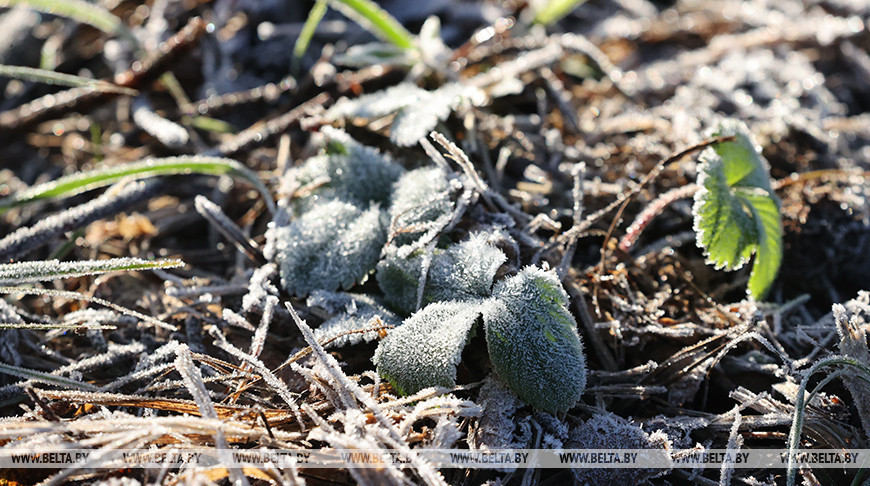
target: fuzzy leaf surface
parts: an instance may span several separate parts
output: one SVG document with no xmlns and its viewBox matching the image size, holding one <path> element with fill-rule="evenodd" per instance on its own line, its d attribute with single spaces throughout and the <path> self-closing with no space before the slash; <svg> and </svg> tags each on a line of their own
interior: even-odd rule
<svg viewBox="0 0 870 486">
<path fill-rule="evenodd" d="M 489 354 L 496 373 L 522 399 L 536 408 L 553 413 L 567 411 L 580 399 L 586 384 L 586 362 L 575 321 L 567 307 L 568 297 L 555 274 L 536 267 L 526 267 L 515 276 L 500 282 L 493 291 L 493 297 L 483 308 L 483 317 Z"/>
<path fill-rule="evenodd" d="M 361 205 L 372 203 L 389 203 L 392 185 L 399 177 L 404 170 L 388 157 L 375 149 L 361 144 L 342 131 L 335 129 L 322 130 L 328 139 L 323 153 L 310 158 L 301 166 L 291 171 L 288 176 L 301 186 L 321 181 L 325 182 L 313 192 L 319 196 L 331 199 L 336 198 Z"/>
<path fill-rule="evenodd" d="M 398 246 L 409 244 L 434 227 L 446 225 L 453 212 L 455 205 L 451 198 L 452 190 L 450 182 L 443 170 L 437 167 L 423 167 L 403 174 L 394 185 L 392 204 L 390 208 L 391 230 L 397 234 L 392 242 Z"/>
<path fill-rule="evenodd" d="M 346 289 L 364 280 L 377 263 L 381 249 L 386 241 L 386 214 L 376 206 L 363 210 L 352 204 L 338 200 L 315 203 L 310 210 L 288 225 L 273 228 L 277 261 L 279 265 L 281 284 L 289 293 L 299 296 L 304 296 L 318 289 L 333 291 L 341 287 Z"/>
<path fill-rule="evenodd" d="M 742 124 L 731 122 L 720 125 L 717 136 L 736 135 L 736 141 L 718 143 L 707 149 L 701 154 L 698 181 L 701 188 L 696 195 L 693 210 L 695 217 L 694 225 L 698 244 L 704 250 L 709 262 L 718 269 L 723 268 L 730 270 L 739 269 L 755 253 L 755 263 L 751 272 L 748 289 L 750 294 L 757 299 L 763 298 L 775 279 L 782 257 L 782 231 L 779 208 L 779 200 L 771 189 L 766 162 L 757 151 Z"/>
<path fill-rule="evenodd" d="M 461 358 L 462 351 L 473 335 L 475 325 L 480 314 L 480 302 L 437 302 L 425 307 L 407 319 L 402 326 L 393 330 L 380 344 L 373 359 L 379 373 L 391 382 L 402 395 L 412 394 L 424 388 L 435 386 L 452 387 L 456 382 L 456 368 Z"/>
</svg>

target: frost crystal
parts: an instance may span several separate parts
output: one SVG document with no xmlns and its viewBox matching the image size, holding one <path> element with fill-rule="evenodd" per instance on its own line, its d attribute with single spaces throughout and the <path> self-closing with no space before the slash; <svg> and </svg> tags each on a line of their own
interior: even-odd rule
<svg viewBox="0 0 870 486">
<path fill-rule="evenodd" d="M 428 306 L 413 315 L 400 327 L 392 331 L 380 344 L 373 359 L 380 374 L 389 380 L 400 394 L 410 394 L 431 386 L 440 386 L 451 387 L 455 385 L 456 375 L 456 368 L 461 358 L 462 350 L 473 335 L 475 325 L 480 314 L 478 302 L 438 302 Z"/>
<path fill-rule="evenodd" d="M 336 290 L 341 287 L 346 289 L 362 281 L 375 266 L 386 239 L 386 214 L 376 206 L 364 211 L 346 202 L 335 200 L 316 203 L 311 209 L 289 225 L 273 229 L 282 286 L 289 292 L 298 296 L 308 295 L 314 290 Z"/>
<path fill-rule="evenodd" d="M 600 414 L 593 417 L 570 432 L 567 448 L 588 449 L 662 449 L 662 453 L 669 461 L 671 445 L 667 435 L 661 432 L 648 434 L 639 427 L 614 414 Z M 620 469 L 578 468 L 572 470 L 577 481 L 580 485 L 617 484 L 640 484 L 648 479 L 667 473 L 667 469 Z"/>
<path fill-rule="evenodd" d="M 526 267 L 517 275 L 499 283 L 494 290 L 492 299 L 482 308 L 490 358 L 497 373 L 520 398 L 539 409 L 550 412 L 564 412 L 571 408 L 582 395 L 586 382 L 586 365 L 581 342 L 576 330 L 576 323 L 567 308 L 568 297 L 555 274 L 536 267 Z"/>
<path fill-rule="evenodd" d="M 324 153 L 310 158 L 301 166 L 290 171 L 287 177 L 295 180 L 299 187 L 310 185 L 317 185 L 321 180 L 324 184 L 315 190 L 316 195 L 329 199 L 339 199 L 363 205 L 371 203 L 386 203 L 390 200 L 391 186 L 400 176 L 402 169 L 387 156 L 372 148 L 362 145 L 341 130 L 325 127 L 322 131 L 327 140 Z"/>
<path fill-rule="evenodd" d="M 393 192 L 393 201 L 389 211 L 391 220 L 391 232 L 397 234 L 393 241 L 398 246 L 409 244 L 433 227 L 439 225 L 443 226 L 448 223 L 454 209 L 454 204 L 451 199 L 452 187 L 444 171 L 438 167 L 424 167 L 405 173 L 396 183 Z"/>
<path fill-rule="evenodd" d="M 372 327 L 378 318 L 382 324 L 397 327 L 402 324 L 401 319 L 369 296 L 361 294 L 339 293 L 320 290 L 315 290 L 307 300 L 307 306 L 322 308 L 335 315 L 321 324 L 314 332 L 319 342 L 336 336 L 344 332 L 364 329 Z M 364 333 L 351 334 L 338 338 L 324 347 L 353 345 L 364 341 L 368 342 L 378 338 L 377 330 Z"/>
<path fill-rule="evenodd" d="M 478 233 L 463 242 L 449 246 L 446 250 L 436 250 L 429 269 L 423 297 L 423 304 L 440 301 L 474 299 L 489 296 L 495 274 L 506 259 L 505 254 L 489 242 L 490 234 Z M 379 263 L 377 277 L 380 287 L 385 293 L 387 302 L 402 312 L 411 313 L 416 309 L 417 291 L 424 256 L 419 253 L 404 260 L 395 255 L 390 255 Z"/>
</svg>

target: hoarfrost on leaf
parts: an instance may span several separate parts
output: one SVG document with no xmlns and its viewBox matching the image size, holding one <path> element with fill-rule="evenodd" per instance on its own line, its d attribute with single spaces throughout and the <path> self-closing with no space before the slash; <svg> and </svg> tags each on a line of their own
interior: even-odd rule
<svg viewBox="0 0 870 486">
<path fill-rule="evenodd" d="M 363 210 L 350 203 L 334 200 L 317 203 L 307 212 L 287 226 L 273 228 L 277 262 L 279 266 L 281 284 L 288 292 L 298 296 L 304 296 L 318 289 L 334 291 L 340 287 L 346 289 L 364 280 L 377 263 L 382 248 L 386 240 L 386 214 L 376 206 Z"/>
<path fill-rule="evenodd" d="M 586 384 L 586 365 L 581 342 L 576 329 L 576 322 L 567 307 L 568 297 L 555 273 L 535 267 L 526 267 L 515 276 L 497 284 L 490 299 L 483 308 L 483 318 L 490 357 L 496 372 L 519 397 L 536 408 L 553 413 L 567 411 L 580 399 Z"/>
<path fill-rule="evenodd" d="M 390 207 L 391 233 L 397 234 L 392 242 L 398 246 L 410 244 L 433 227 L 445 226 L 451 218 L 455 206 L 451 196 L 454 192 L 446 173 L 440 168 L 436 166 L 420 168 L 406 173 L 394 184 L 392 205 Z"/>
<path fill-rule="evenodd" d="M 775 279 L 782 257 L 782 231 L 779 209 L 779 200 L 771 188 L 767 164 L 753 144 L 743 123 L 728 121 L 721 124 L 714 136 L 736 135 L 735 141 L 717 143 L 703 152 L 700 159 L 698 184 L 702 187 L 696 194 L 693 212 L 695 216 L 694 225 L 698 246 L 703 248 L 708 259 L 717 269 L 724 268 L 731 270 L 739 268 L 756 252 L 756 256 L 748 286 L 749 293 L 756 299 L 762 299 Z"/>
<path fill-rule="evenodd" d="M 670 463 L 671 442 L 663 432 L 647 433 L 636 425 L 618 416 L 609 413 L 595 415 L 583 424 L 571 430 L 566 448 L 589 449 L 661 449 L 664 459 Z M 639 484 L 668 472 L 668 469 L 616 468 L 612 469 L 590 468 L 576 468 L 572 470 L 578 484 Z"/>
<path fill-rule="evenodd" d="M 507 258 L 504 253 L 489 242 L 489 233 L 477 233 L 461 243 L 451 245 L 445 250 L 436 250 L 429 268 L 423 296 L 423 305 L 439 301 L 476 299 L 490 296 L 495 274 Z M 386 297 L 386 301 L 402 312 L 411 313 L 416 309 L 417 291 L 420 280 L 424 256 L 419 252 L 406 259 L 390 254 L 378 264 L 377 280 Z"/>
<path fill-rule="evenodd" d="M 424 308 L 408 318 L 402 326 L 392 331 L 380 344 L 373 359 L 379 373 L 391 382 L 398 392 L 404 395 L 415 393 L 424 388 L 435 386 L 453 387 L 456 381 L 456 368 L 461 358 L 462 351 L 472 336 L 480 311 L 479 302 L 436 302 Z"/>
<path fill-rule="evenodd" d="M 307 300 L 307 306 L 322 308 L 335 315 L 321 324 L 314 332 L 319 341 L 337 336 L 343 332 L 354 331 L 373 327 L 376 318 L 380 320 L 382 324 L 397 327 L 402 324 L 401 319 L 374 299 L 367 295 L 315 290 Z M 349 334 L 324 345 L 326 347 L 333 346 L 337 347 L 357 344 L 361 342 L 369 342 L 378 338 L 378 331 L 368 331 L 370 332 Z"/>
<path fill-rule="evenodd" d="M 320 181 L 324 181 L 323 185 L 316 188 L 314 192 L 319 196 L 329 199 L 339 199 L 362 205 L 373 203 L 389 203 L 392 183 L 399 178 L 403 169 L 386 155 L 373 148 L 361 144 L 342 131 L 331 127 L 323 127 L 322 132 L 326 138 L 326 146 L 323 153 L 310 158 L 300 167 L 292 169 L 285 177 L 293 179 L 299 188 L 310 184 L 315 185 Z"/>
</svg>

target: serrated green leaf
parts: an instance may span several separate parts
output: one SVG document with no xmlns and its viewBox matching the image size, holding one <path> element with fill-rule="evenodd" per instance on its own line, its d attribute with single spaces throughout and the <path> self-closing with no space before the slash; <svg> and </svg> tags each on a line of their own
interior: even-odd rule
<svg viewBox="0 0 870 486">
<path fill-rule="evenodd" d="M 436 249 L 430 265 L 424 290 L 422 305 L 438 301 L 461 300 L 470 300 L 488 297 L 491 293 L 493 281 L 497 271 L 507 258 L 501 250 L 489 243 L 489 233 L 476 233 L 460 243 L 451 245 L 445 250 Z M 388 303 L 402 313 L 409 314 L 416 309 L 417 295 L 423 260 L 422 252 L 418 252 L 408 258 L 401 258 L 393 252 L 378 264 L 377 279 Z"/>
<path fill-rule="evenodd" d="M 352 204 L 337 200 L 316 202 L 307 212 L 287 226 L 273 228 L 277 262 L 279 266 L 282 286 L 290 293 L 299 296 L 304 296 L 315 290 L 335 291 L 340 287 L 346 289 L 364 280 L 377 263 L 382 248 L 386 240 L 386 213 L 376 206 L 364 210 Z"/>
<path fill-rule="evenodd" d="M 771 188 L 766 162 L 755 148 L 744 125 L 734 122 L 726 122 L 720 126 L 716 136 L 735 135 L 737 140 L 717 143 L 705 150 L 700 157 L 699 176 L 698 181 L 701 188 L 696 194 L 693 212 L 695 216 L 694 225 L 698 246 L 704 249 L 708 261 L 718 269 L 734 270 L 740 267 L 756 254 L 748 288 L 750 294 L 757 299 L 763 298 L 774 280 L 782 258 L 782 232 L 779 209 L 779 201 Z"/>
<path fill-rule="evenodd" d="M 483 319 L 490 358 L 497 374 L 519 397 L 536 408 L 553 413 L 568 411 L 580 398 L 586 385 L 586 364 L 581 341 L 576 329 L 576 322 L 567 307 L 568 297 L 555 273 L 535 267 L 526 267 L 515 276 L 499 283 L 493 291 L 493 297 L 483 308 Z"/>
<path fill-rule="evenodd" d="M 393 330 L 389 334 L 380 344 L 373 359 L 379 373 L 391 382 L 398 392 L 404 395 L 411 394 L 428 387 L 435 386 L 452 387 L 456 382 L 456 368 L 461 358 L 462 351 L 473 335 L 475 325 L 480 314 L 480 302 L 438 302 L 429 305 L 408 318 L 402 326 Z"/>
</svg>

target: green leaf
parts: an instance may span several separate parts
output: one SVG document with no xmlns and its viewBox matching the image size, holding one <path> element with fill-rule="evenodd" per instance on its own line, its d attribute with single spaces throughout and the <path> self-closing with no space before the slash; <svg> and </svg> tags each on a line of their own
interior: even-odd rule
<svg viewBox="0 0 870 486">
<path fill-rule="evenodd" d="M 771 188 L 766 162 L 755 148 L 744 125 L 734 122 L 724 122 L 713 136 L 736 135 L 736 140 L 715 144 L 701 153 L 698 180 L 701 189 L 696 193 L 693 211 L 695 216 L 694 225 L 698 246 L 704 249 L 708 261 L 718 269 L 736 270 L 756 254 L 749 281 L 748 290 L 754 299 L 762 299 L 774 281 L 782 259 L 782 232 L 779 201 Z"/>
<path fill-rule="evenodd" d="M 392 205 L 390 206 L 391 230 L 396 233 L 393 243 L 397 246 L 407 245 L 424 236 L 430 231 L 442 228 L 448 223 L 456 205 L 451 198 L 454 191 L 444 171 L 436 166 L 419 168 L 406 173 L 396 182 L 393 191 Z"/>
<path fill-rule="evenodd" d="M 586 385 L 586 364 L 581 341 L 576 329 L 576 322 L 567 307 L 568 297 L 555 273 L 535 267 L 526 267 L 515 276 L 499 283 L 493 291 L 493 297 L 483 308 L 483 319 L 490 358 L 497 374 L 519 397 L 536 408 L 552 413 L 568 411 L 580 398 Z"/>
<path fill-rule="evenodd" d="M 117 271 L 133 271 L 155 269 L 183 267 L 184 263 L 178 260 L 160 260 L 152 261 L 135 258 L 115 258 L 115 259 L 62 262 L 56 260 L 23 262 L 0 265 L 0 284 L 19 284 L 53 280 L 55 279 L 99 274 Z"/>
<path fill-rule="evenodd" d="M 404 395 L 412 394 L 424 388 L 435 386 L 453 387 L 456 382 L 456 368 L 461 358 L 462 351 L 473 335 L 475 325 L 480 314 L 480 302 L 436 302 L 424 308 L 407 319 L 403 325 L 391 331 L 378 347 L 373 359 L 379 373 L 392 383 L 398 392 Z"/>
<path fill-rule="evenodd" d="M 291 70 L 294 75 L 298 73 L 299 67 L 303 56 L 307 50 L 319 24 L 328 10 L 328 6 L 326 0 L 317 0 L 311 10 L 296 41 L 293 50 L 293 55 L 291 63 Z"/>
<path fill-rule="evenodd" d="M 77 173 L 35 186 L 0 201 L 0 214 L 9 209 L 39 200 L 64 196 L 70 196 L 112 184 L 123 178 L 140 179 L 157 176 L 185 174 L 230 175 L 242 178 L 252 184 L 260 193 L 270 211 L 274 212 L 274 204 L 269 191 L 255 173 L 235 160 L 223 158 L 198 156 L 182 156 L 178 157 L 151 159 L 106 167 L 101 169 Z"/>
<path fill-rule="evenodd" d="M 303 165 L 288 172 L 286 177 L 300 186 L 312 184 L 318 186 L 312 192 L 321 198 L 338 199 L 361 206 L 371 203 L 389 203 L 393 184 L 403 172 L 402 167 L 395 163 L 386 155 L 373 148 L 361 144 L 353 139 L 343 131 L 324 126 L 322 132 L 328 139 L 323 153 L 307 159 Z M 301 206 L 306 206 L 304 201 Z"/>
<path fill-rule="evenodd" d="M 488 297 L 491 293 L 493 281 L 498 270 L 507 258 L 501 250 L 489 243 L 489 233 L 478 233 L 472 235 L 465 241 L 451 245 L 445 250 L 436 250 L 431 262 L 424 291 L 422 305 L 437 301 L 460 300 L 470 300 Z M 408 314 L 416 309 L 418 289 L 423 260 L 422 252 L 418 252 L 407 258 L 400 258 L 393 252 L 378 264 L 377 279 L 388 303 L 401 312 Z"/>
<path fill-rule="evenodd" d="M 276 251 L 276 259 L 279 266 L 282 286 L 290 293 L 299 296 L 305 296 L 315 290 L 335 291 L 340 287 L 346 289 L 364 280 L 377 263 L 382 248 L 386 240 L 386 213 L 376 206 L 364 210 L 352 204 L 338 200 L 316 202 L 307 212 L 287 226 L 281 226 L 271 229 Z"/>
</svg>

